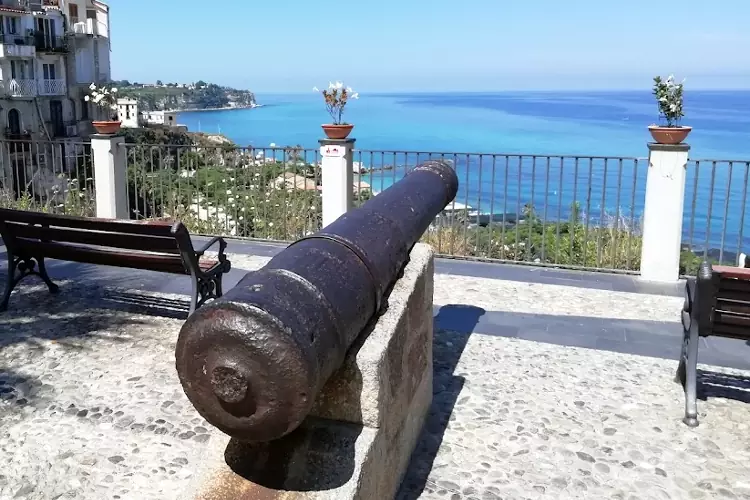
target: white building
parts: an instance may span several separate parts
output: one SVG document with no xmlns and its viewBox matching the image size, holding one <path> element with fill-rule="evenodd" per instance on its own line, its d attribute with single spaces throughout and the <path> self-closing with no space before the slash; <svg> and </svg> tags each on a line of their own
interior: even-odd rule
<svg viewBox="0 0 750 500">
<path fill-rule="evenodd" d="M 119 98 L 117 101 L 117 108 L 118 118 L 122 123 L 121 127 L 130 128 L 137 128 L 140 126 L 139 122 L 138 105 L 136 99 L 128 98 Z"/>
<path fill-rule="evenodd" d="M 109 7 L 99 0 L 0 0 L 0 133 L 5 140 L 25 140 L 52 141 L 66 143 L 79 142 L 93 132 L 90 120 L 107 118 L 107 111 L 83 101 L 91 82 L 99 84 L 111 81 Z M 7 187 L 10 175 L 16 188 L 27 180 L 41 176 L 39 172 L 46 169 L 59 171 L 63 166 L 60 157 L 71 155 L 62 151 L 52 152 L 52 146 L 40 142 L 35 145 L 37 153 L 19 153 L 17 147 L 6 143 L 3 147 L 6 159 L 0 159 L 0 184 Z M 55 165 L 51 164 L 50 158 L 56 158 Z M 70 152 L 73 146 L 65 146 Z"/>
<path fill-rule="evenodd" d="M 109 7 L 98 0 L 1 0 L 0 11 L 0 124 L 6 138 L 11 139 L 22 137 L 47 140 L 61 139 L 88 135 L 91 131 L 90 120 L 101 116 L 101 111 L 92 109 L 83 99 L 91 82 L 103 83 L 110 80 Z"/>
<path fill-rule="evenodd" d="M 122 127 L 129 128 L 135 128 L 153 126 L 162 126 L 187 130 L 186 126 L 177 124 L 177 112 L 173 111 L 145 111 L 139 112 L 137 100 L 130 98 L 119 98 L 117 102 L 118 116 L 122 123 Z"/>
</svg>

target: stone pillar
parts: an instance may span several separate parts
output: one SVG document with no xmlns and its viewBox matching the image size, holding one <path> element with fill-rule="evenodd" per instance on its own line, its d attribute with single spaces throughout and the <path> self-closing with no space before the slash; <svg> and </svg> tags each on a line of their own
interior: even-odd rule
<svg viewBox="0 0 750 500">
<path fill-rule="evenodd" d="M 648 281 L 665 282 L 675 282 L 679 277 L 679 267 L 683 222 L 684 195 L 689 144 L 667 145 L 649 143 L 649 166 L 647 178 L 643 225 L 643 234 L 641 258 L 641 278 Z"/>
<path fill-rule="evenodd" d="M 323 228 L 333 222 L 350 209 L 353 204 L 353 153 L 355 138 L 340 140 L 323 139 L 319 141 L 322 160 L 322 220 Z"/>
<path fill-rule="evenodd" d="M 127 192 L 127 171 L 126 154 L 124 146 L 124 138 L 119 136 L 95 134 L 91 136 L 92 153 L 96 199 L 96 216 L 100 218 L 117 219 L 129 219 Z"/>
</svg>

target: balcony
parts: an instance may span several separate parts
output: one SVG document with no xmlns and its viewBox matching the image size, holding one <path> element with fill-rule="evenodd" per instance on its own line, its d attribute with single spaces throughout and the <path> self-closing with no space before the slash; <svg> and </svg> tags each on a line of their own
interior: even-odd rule
<svg viewBox="0 0 750 500">
<path fill-rule="evenodd" d="M 44 79 L 37 82 L 39 83 L 38 94 L 44 96 L 60 96 L 66 94 L 66 81 L 63 79 Z"/>
<path fill-rule="evenodd" d="M 59 139 L 66 138 L 74 138 L 78 136 L 78 125 L 76 121 L 62 122 L 58 124 L 52 121 L 47 121 L 46 124 L 48 130 L 53 138 Z"/>
<path fill-rule="evenodd" d="M 58 36 L 51 36 L 47 33 L 43 32 L 37 32 L 34 37 L 36 50 L 40 52 L 55 53 L 64 53 L 68 52 L 68 45 L 64 37 Z"/>
<path fill-rule="evenodd" d="M 0 34 L 0 57 L 8 57 L 31 58 L 35 56 L 36 50 L 34 45 L 35 41 L 33 37 L 24 36 L 16 34 Z"/>
<path fill-rule="evenodd" d="M 8 80 L 0 81 L 0 94 L 8 97 L 23 98 L 29 98 L 37 96 L 37 84 L 36 80 L 30 79 L 10 79 Z"/>
<path fill-rule="evenodd" d="M 4 131 L 4 138 L 7 140 L 16 141 L 20 141 L 31 140 L 31 134 L 26 130 L 15 132 L 9 127 L 6 127 Z"/>
<path fill-rule="evenodd" d="M 106 23 L 90 18 L 85 20 L 73 22 L 71 24 L 71 30 L 75 36 L 101 36 L 105 37 L 108 36 L 108 31 Z"/>
</svg>

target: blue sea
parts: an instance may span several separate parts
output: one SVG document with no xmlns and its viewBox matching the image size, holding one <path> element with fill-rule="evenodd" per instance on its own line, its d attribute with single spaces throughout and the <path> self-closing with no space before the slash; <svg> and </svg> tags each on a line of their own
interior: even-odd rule
<svg viewBox="0 0 750 500">
<path fill-rule="evenodd" d="M 642 215 L 650 136 L 646 127 L 658 121 L 657 108 L 649 91 L 622 92 L 534 92 L 365 94 L 348 105 L 345 120 L 353 124 L 357 150 L 447 152 L 455 164 L 463 185 L 457 199 L 484 214 L 518 214 L 528 202 L 549 219 L 567 219 L 572 203 L 577 202 L 593 225 L 616 219 L 636 226 Z M 729 164 L 726 160 L 750 161 L 750 91 L 690 91 L 686 91 L 684 124 L 694 127 L 689 139 L 691 160 L 725 160 L 720 163 L 690 161 L 688 168 L 683 241 L 697 248 L 723 248 L 732 254 L 750 248 L 750 216 L 747 212 L 747 164 Z M 313 93 L 289 95 L 257 94 L 258 109 L 180 113 L 178 121 L 194 131 L 223 134 L 241 146 L 259 147 L 298 145 L 315 150 L 322 135 L 320 124 L 329 122 L 320 95 Z M 427 155 L 363 153 L 355 158 L 368 167 L 392 166 L 395 170 L 371 174 L 365 179 L 378 191 L 404 175 L 399 169 L 425 159 Z M 465 153 L 517 155 L 545 155 L 629 157 L 625 160 L 536 158 L 511 156 L 469 156 Z"/>
</svg>

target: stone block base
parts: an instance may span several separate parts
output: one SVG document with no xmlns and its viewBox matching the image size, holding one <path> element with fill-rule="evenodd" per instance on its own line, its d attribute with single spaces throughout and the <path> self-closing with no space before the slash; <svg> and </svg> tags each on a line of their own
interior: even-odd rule
<svg viewBox="0 0 750 500">
<path fill-rule="evenodd" d="M 429 246 L 417 244 L 412 251 L 410 261 L 389 297 L 387 311 L 377 321 L 369 334 L 365 333 L 350 350 L 343 366 L 332 376 L 319 396 L 311 414 L 297 430 L 279 440 L 258 444 L 246 444 L 227 438 L 214 440 L 204 459 L 204 470 L 199 473 L 188 491 L 197 500 L 244 500 L 305 499 L 328 500 L 385 500 L 394 497 L 402 479 L 431 403 L 432 396 L 433 282 L 433 253 Z"/>
</svg>

